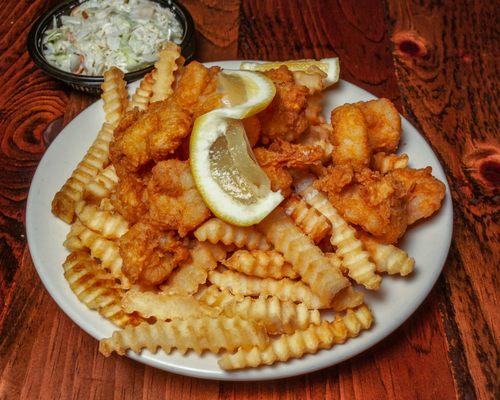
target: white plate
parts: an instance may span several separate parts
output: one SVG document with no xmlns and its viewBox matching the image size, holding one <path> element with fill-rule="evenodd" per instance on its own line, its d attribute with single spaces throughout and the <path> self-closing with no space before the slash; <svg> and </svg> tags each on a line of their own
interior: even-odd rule
<svg viewBox="0 0 500 400">
<path fill-rule="evenodd" d="M 200 357 L 193 353 L 184 356 L 174 351 L 170 356 L 160 352 L 155 355 L 145 351 L 140 355 L 130 354 L 131 358 L 154 367 L 180 374 L 208 379 L 231 380 L 264 380 L 288 377 L 315 371 L 341 362 L 366 350 L 393 332 L 412 314 L 423 301 L 437 280 L 446 259 L 451 241 L 453 220 L 449 190 L 443 170 L 436 156 L 426 141 L 404 117 L 402 121 L 403 133 L 400 151 L 410 154 L 410 166 L 418 168 L 431 166 L 435 176 L 446 184 L 446 196 L 440 212 L 424 223 L 408 230 L 402 247 L 416 259 L 415 271 L 409 278 L 402 278 L 385 276 L 379 292 L 367 294 L 366 301 L 376 318 L 373 328 L 346 343 L 301 359 L 262 368 L 229 373 L 219 369 L 214 355 L 208 353 Z M 47 150 L 38 167 L 32 182 L 27 203 L 26 222 L 29 247 L 37 271 L 48 292 L 66 314 L 77 324 L 94 338 L 99 339 L 110 336 L 115 329 L 113 325 L 95 312 L 88 309 L 77 299 L 64 279 L 62 265 L 67 253 L 62 244 L 69 229 L 68 225 L 53 216 L 50 210 L 52 198 L 68 178 L 91 144 L 103 121 L 102 101 L 97 101 L 80 114 L 64 128 Z M 349 102 L 366 101 L 375 97 L 353 84 L 342 81 L 328 93 L 325 100 L 325 109 L 328 113 L 333 107 Z M 227 61 L 210 64 L 234 69 L 239 67 L 240 61 Z"/>
</svg>

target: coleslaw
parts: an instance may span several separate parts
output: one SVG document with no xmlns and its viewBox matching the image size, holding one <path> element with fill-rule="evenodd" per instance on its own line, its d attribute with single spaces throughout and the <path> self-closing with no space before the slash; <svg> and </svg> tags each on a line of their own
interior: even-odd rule
<svg viewBox="0 0 500 400">
<path fill-rule="evenodd" d="M 43 41 L 44 56 L 49 63 L 62 70 L 73 73 L 87 75 L 102 75 L 104 71 L 112 66 L 116 66 L 125 72 L 130 72 L 143 68 L 156 61 L 163 42 L 172 41 L 179 44 L 184 33 L 181 24 L 172 11 L 148 0 L 88 0 L 73 9 L 70 15 L 61 16 L 59 22 L 55 17 L 51 28 L 45 31 Z"/>
</svg>

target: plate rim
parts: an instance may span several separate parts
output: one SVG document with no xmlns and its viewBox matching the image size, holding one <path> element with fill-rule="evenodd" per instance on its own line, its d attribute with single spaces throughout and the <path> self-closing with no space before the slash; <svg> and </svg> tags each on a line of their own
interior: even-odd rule
<svg viewBox="0 0 500 400">
<path fill-rule="evenodd" d="M 448 178 L 439 157 L 435 152 L 425 136 L 401 114 L 402 125 L 407 124 L 413 128 L 426 143 L 435 158 L 445 180 L 446 190 L 443 209 L 446 201 L 449 206 L 449 228 L 445 240 L 446 251 L 441 253 L 431 277 L 432 283 L 419 292 L 417 299 L 411 306 L 406 308 L 405 317 L 397 323 L 387 332 L 381 331 L 365 345 L 361 343 L 351 352 L 333 361 L 327 360 L 319 361 L 311 367 L 301 367 L 301 371 L 288 373 L 286 367 L 279 370 L 270 370 L 266 367 L 236 372 L 218 371 L 208 372 L 194 369 L 173 363 L 166 363 L 148 356 L 127 352 L 127 357 L 152 367 L 181 375 L 204 379 L 226 381 L 260 381 L 280 379 L 297 376 L 313 372 L 336 365 L 357 356 L 373 347 L 400 328 L 418 309 L 434 287 L 443 269 L 449 254 L 453 233 L 453 217 L 454 213 Z M 88 110 L 89 106 L 80 113 L 67 124 L 47 148 L 39 162 L 30 184 L 26 205 L 25 222 L 29 252 L 38 275 L 48 293 L 62 311 L 79 327 L 92 337 L 99 340 L 99 336 L 78 319 L 78 312 L 65 303 L 63 298 L 52 284 L 39 265 L 40 256 L 34 242 L 36 242 L 32 218 L 35 199 L 34 184 L 42 173 L 44 162 L 49 158 L 51 153 L 50 149 L 56 148 L 54 144 L 70 131 L 72 123 L 79 118 L 84 111 Z M 217 65 L 226 68 L 234 68 L 233 64 L 249 60 L 227 60 L 206 63 L 202 63 L 207 66 Z M 348 81 L 340 80 L 344 84 L 351 85 L 364 92 L 370 97 L 379 98 L 366 90 Z M 138 85 L 138 81 L 128 86 L 132 88 Z M 315 355 L 306 355 L 310 357 Z"/>
</svg>

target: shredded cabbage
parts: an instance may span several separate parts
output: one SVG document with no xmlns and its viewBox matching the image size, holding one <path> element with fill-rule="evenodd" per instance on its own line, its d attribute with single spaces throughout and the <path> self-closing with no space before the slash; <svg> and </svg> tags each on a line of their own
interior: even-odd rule
<svg viewBox="0 0 500 400">
<path fill-rule="evenodd" d="M 44 34 L 43 44 L 44 56 L 49 63 L 58 68 L 68 72 L 87 75 L 102 75 L 104 71 L 112 66 L 116 66 L 125 72 L 129 72 L 140 69 L 156 61 L 158 52 L 164 42 L 169 41 L 180 43 L 183 35 L 182 26 L 172 11 L 148 0 L 88 0 L 73 9 L 70 16 L 61 16 L 59 22 L 54 18 L 51 29 L 47 29 Z"/>
</svg>

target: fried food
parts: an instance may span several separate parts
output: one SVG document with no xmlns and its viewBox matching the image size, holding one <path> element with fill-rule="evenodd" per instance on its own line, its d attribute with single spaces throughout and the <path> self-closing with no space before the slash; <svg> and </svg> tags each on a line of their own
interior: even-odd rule
<svg viewBox="0 0 500 400">
<path fill-rule="evenodd" d="M 376 290 L 380 287 L 381 277 L 375 273 L 376 267 L 369 259 L 369 255 L 363 248 L 362 243 L 355 237 L 355 231 L 339 214 L 326 197 L 312 186 L 310 181 L 305 180 L 297 183 L 297 191 L 305 201 L 320 212 L 330 221 L 332 228 L 331 244 L 337 248 L 337 255 L 341 258 L 343 267 L 348 271 L 350 277 L 355 281 L 363 285 L 369 289 Z"/>
<path fill-rule="evenodd" d="M 241 272 L 247 275 L 265 278 L 271 278 L 275 279 L 288 278 L 294 279 L 298 277 L 298 275 L 293 269 L 291 265 L 285 261 L 283 255 L 273 250 L 269 250 L 265 251 L 261 250 L 254 250 L 250 251 L 246 250 L 238 250 L 228 259 L 223 261 L 222 264 L 235 271 Z"/>
<path fill-rule="evenodd" d="M 95 258 L 101 260 L 102 267 L 110 271 L 113 276 L 120 284 L 122 288 L 130 288 L 130 283 L 127 277 L 122 270 L 123 261 L 120 255 L 118 244 L 111 240 L 105 238 L 101 235 L 87 228 L 78 221 L 72 225 L 72 231 L 75 230 L 75 234 L 70 232 L 69 236 L 74 235 L 78 237 L 81 246 L 90 250 L 90 254 Z"/>
<path fill-rule="evenodd" d="M 220 317 L 216 318 L 203 317 L 183 320 L 173 320 L 169 322 L 158 321 L 153 324 L 143 323 L 135 327 L 127 327 L 123 330 L 114 332 L 111 338 L 100 340 L 99 350 L 103 355 L 108 356 L 113 352 L 124 355 L 128 348 L 138 354 L 144 347 L 154 354 L 159 347 L 168 355 L 174 348 L 184 355 L 190 348 L 200 355 L 205 349 L 217 354 L 222 349 L 229 351 L 234 351 L 239 348 L 249 348 L 253 346 L 264 347 L 268 341 L 268 337 L 263 327 L 255 323 L 237 318 Z M 211 336 L 206 336 L 209 331 Z"/>
<path fill-rule="evenodd" d="M 264 74 L 274 82 L 276 89 L 276 94 L 272 102 L 265 110 L 258 114 L 262 127 L 262 136 L 261 140 L 263 144 L 267 144 L 276 139 L 280 138 L 288 141 L 292 141 L 298 138 L 309 126 L 305 113 L 310 90 L 304 86 L 296 84 L 292 73 L 284 65 L 277 69 L 264 72 Z"/>
<path fill-rule="evenodd" d="M 331 161 L 331 157 L 333 150 L 333 146 L 330 140 L 332 133 L 333 127 L 328 124 L 322 123 L 318 125 L 310 126 L 308 130 L 303 134 L 299 140 L 300 143 L 305 145 L 318 147 L 322 149 L 323 151 L 322 163 L 327 163 Z"/>
<path fill-rule="evenodd" d="M 328 220 L 314 208 L 309 206 L 306 202 L 297 196 L 291 196 L 284 202 L 283 207 L 285 212 L 303 232 L 307 235 L 317 244 L 330 234 L 331 226 Z"/>
<path fill-rule="evenodd" d="M 292 177 L 288 169 L 292 168 L 297 169 L 302 169 L 316 165 L 320 165 L 323 157 L 323 152 L 321 148 L 314 146 L 310 146 L 298 144 L 294 144 L 278 139 L 267 148 L 254 148 L 254 154 L 259 164 L 268 176 L 271 182 L 271 188 L 274 192 L 280 190 L 284 197 L 290 196 L 291 191 Z"/>
<path fill-rule="evenodd" d="M 126 87 L 126 83 L 124 79 L 124 73 L 119 69 L 115 67 L 111 67 L 109 70 L 105 71 L 103 75 L 104 81 L 101 85 L 102 92 L 101 97 L 104 103 L 103 107 L 105 114 L 105 122 L 110 124 L 111 126 L 116 127 L 126 110 L 128 103 L 128 93 Z"/>
<path fill-rule="evenodd" d="M 133 290 L 129 290 L 124 296 L 121 302 L 123 310 L 129 314 L 135 312 L 145 318 L 153 317 L 159 320 L 188 319 L 193 318 L 199 318 L 207 316 L 212 317 L 217 317 L 221 311 L 211 307 L 202 304 L 191 296 L 173 295 L 169 295 L 164 293 L 144 292 Z"/>
<path fill-rule="evenodd" d="M 148 134 L 147 139 L 148 150 L 153 160 L 158 161 L 168 158 L 180 145 L 183 139 L 189 135 L 190 133 L 193 120 L 189 111 L 183 110 L 181 106 L 174 102 L 161 102 L 150 107 L 150 112 L 154 112 L 157 117 L 157 124 L 154 130 Z"/>
<path fill-rule="evenodd" d="M 305 329 L 312 324 L 319 325 L 320 321 L 320 314 L 318 310 L 310 310 L 304 305 L 286 301 L 281 301 L 276 297 L 260 297 L 256 299 L 249 297 L 244 297 L 232 295 L 228 290 L 221 291 L 215 286 L 211 286 L 201 294 L 198 299 L 209 306 L 215 308 L 220 309 L 223 314 L 229 317 L 239 317 L 243 319 L 255 321 L 265 327 L 267 333 L 272 334 L 291 333 L 295 330 L 300 329 Z"/>
<path fill-rule="evenodd" d="M 285 213 L 281 208 L 277 208 L 258 225 L 258 229 L 263 232 L 276 249 L 282 253 L 287 261 L 291 264 L 294 270 L 300 274 L 302 280 L 310 286 L 314 293 L 320 297 L 323 303 L 328 304 L 332 301 L 333 297 L 342 289 L 350 285 L 349 281 L 326 259 L 320 249 L 314 245 L 313 241 L 301 231 Z"/>
<path fill-rule="evenodd" d="M 403 186 L 404 190 L 407 194 L 406 216 L 408 225 L 410 225 L 421 219 L 427 218 L 436 212 L 440 207 L 445 195 L 445 185 L 431 175 L 432 170 L 431 166 L 426 168 L 417 170 L 418 169 L 402 168 L 391 171 L 390 176 Z"/>
<path fill-rule="evenodd" d="M 121 300 L 125 291 L 116 287 L 115 278 L 101 267 L 98 262 L 94 259 L 85 251 L 77 251 L 71 253 L 66 259 L 63 265 L 64 271 L 64 275 L 71 289 L 82 302 L 89 308 L 97 311 L 104 317 L 120 327 L 124 327 L 128 325 L 137 325 L 142 319 L 133 314 L 124 312 L 121 307 Z"/>
<path fill-rule="evenodd" d="M 147 140 L 148 136 L 158 128 L 158 116 L 156 112 L 149 110 L 141 113 L 138 109 L 134 109 L 127 113 L 114 132 L 114 138 L 110 145 L 110 157 L 111 161 L 115 167 L 117 173 L 120 178 L 129 173 L 137 171 L 152 160 L 148 147 Z"/>
<path fill-rule="evenodd" d="M 143 222 L 139 222 L 130 228 L 128 232 L 120 238 L 120 254 L 123 260 L 123 272 L 129 279 L 133 283 L 139 283 L 146 286 L 156 285 L 163 282 L 178 265 L 189 258 L 189 252 L 184 243 L 179 240 L 173 231 L 163 231 L 152 225 L 147 224 Z"/>
<path fill-rule="evenodd" d="M 385 272 L 391 275 L 396 274 L 403 276 L 410 274 L 413 270 L 415 261 L 413 258 L 409 257 L 407 253 L 393 245 L 380 243 L 368 234 L 360 232 L 359 237 L 368 252 L 369 252 L 372 259 L 376 264 L 378 272 Z"/>
<path fill-rule="evenodd" d="M 328 194 L 328 199 L 346 221 L 361 227 L 385 243 L 396 243 L 405 232 L 407 227 L 407 196 L 407 189 L 394 178 L 391 174 L 383 175 L 364 168 L 361 172 L 354 174 L 352 181 L 340 190 L 334 186 L 338 185 L 336 174 L 327 174 L 315 182 L 314 186 Z"/>
<path fill-rule="evenodd" d="M 144 76 L 132 97 L 128 105 L 127 112 L 136 108 L 144 112 L 148 107 L 150 102 L 153 94 L 153 85 L 155 81 L 155 76 L 158 70 L 154 69 Z"/>
<path fill-rule="evenodd" d="M 167 282 L 160 286 L 161 289 L 164 293 L 172 295 L 192 295 L 196 293 L 201 285 L 206 284 L 208 273 L 216 268 L 218 262 L 226 257 L 226 251 L 218 245 L 202 242 L 196 242 L 193 248 L 189 250 L 190 255 L 190 259 L 182 263 L 168 278 Z"/>
<path fill-rule="evenodd" d="M 384 152 L 378 152 L 373 155 L 371 165 L 372 169 L 384 174 L 395 169 L 406 168 L 409 160 L 408 155 L 404 154 L 400 155 L 394 154 L 387 154 Z"/>
<path fill-rule="evenodd" d="M 210 282 L 218 287 L 222 290 L 228 289 L 233 294 L 247 296 L 266 296 L 264 297 L 274 296 L 283 301 L 288 301 L 302 303 L 310 309 L 315 309 L 326 308 L 329 306 L 317 296 L 307 285 L 300 281 L 295 281 L 285 278 L 278 280 L 267 278 L 250 277 L 240 273 L 227 270 L 223 272 L 211 271 L 208 277 Z"/>
<path fill-rule="evenodd" d="M 364 302 L 364 293 L 358 291 L 352 286 L 348 286 L 336 294 L 330 305 L 331 309 L 336 312 L 344 311 L 348 309 L 352 309 L 363 304 Z"/>
<path fill-rule="evenodd" d="M 368 166 L 370 161 L 371 151 L 368 140 L 368 127 L 363 114 L 356 105 L 346 104 L 334 109 L 331 114 L 331 122 L 333 129 L 331 139 L 334 146 L 332 153 L 332 157 L 334 164 L 343 165 L 348 165 L 357 170 L 358 169 Z"/>
<path fill-rule="evenodd" d="M 133 174 L 125 174 L 119 179 L 119 183 L 116 187 L 115 191 L 112 195 L 111 200 L 118 213 L 122 215 L 132 224 L 140 220 L 142 216 L 146 214 L 148 210 L 146 195 L 145 193 L 146 187 L 143 181 L 140 177 Z"/>
<path fill-rule="evenodd" d="M 377 152 L 383 151 L 391 153 L 396 151 L 399 145 L 401 133 L 401 118 L 398 111 L 390 100 L 382 98 L 376 100 L 361 102 L 355 104 L 361 111 L 365 119 L 368 130 L 368 142 L 372 151 Z"/>
<path fill-rule="evenodd" d="M 128 231 L 128 222 L 122 215 L 105 210 L 101 210 L 96 204 L 87 204 L 81 200 L 76 206 L 76 215 L 83 225 L 108 239 L 117 239 L 119 238 Z"/>
<path fill-rule="evenodd" d="M 199 242 L 207 241 L 213 244 L 222 243 L 225 245 L 234 245 L 240 248 L 244 247 L 250 250 L 269 250 L 270 246 L 265 237 L 253 227 L 237 227 L 222 221 L 216 218 L 212 218 L 197 229 L 194 233 L 194 235 Z"/>
<path fill-rule="evenodd" d="M 166 99 L 173 93 L 172 86 L 174 79 L 174 72 L 178 69 L 178 65 L 176 62 L 180 57 L 180 47 L 172 42 L 167 42 L 159 54 L 158 59 L 155 65 L 156 72 L 153 81 L 151 102 L 161 101 Z"/>
<path fill-rule="evenodd" d="M 106 122 L 90 150 L 53 201 L 53 213 L 72 225 L 63 245 L 71 252 L 64 264 L 64 274 L 72 290 L 83 303 L 123 329 L 100 341 L 100 352 L 108 357 L 114 351 L 123 355 L 129 348 L 137 353 L 146 348 L 151 351 L 179 349 L 180 353 L 227 350 L 218 363 L 227 370 L 271 364 L 329 348 L 371 327 L 373 318 L 356 283 L 374 291 L 379 288 L 383 273 L 405 276 L 412 272 L 415 260 L 394 245 L 410 225 L 433 214 L 440 208 L 446 187 L 431 175 L 431 167 L 419 170 L 408 168 L 408 156 L 395 154 L 401 135 L 401 119 L 393 104 L 386 99 L 342 105 L 333 110 L 331 124 L 324 123 L 322 98 L 326 75 L 317 69 L 291 73 L 286 66 L 264 72 L 275 84 L 276 94 L 269 107 L 242 121 L 254 157 L 268 176 L 273 189 L 285 197 L 284 202 L 256 226 L 242 227 L 214 218 L 194 184 L 189 165 L 191 133 L 195 118 L 225 105 L 218 67 L 207 68 L 196 61 L 186 65 L 177 45 L 171 43 L 166 45 L 153 71 L 145 76 L 129 103 L 122 72 L 114 68 L 106 72 L 103 93 Z M 320 310 L 334 311 L 334 322 L 321 321 Z M 274 92 L 267 84 L 266 93 Z M 284 335 L 270 339 L 268 335 Z"/>
<path fill-rule="evenodd" d="M 216 76 L 220 70 L 217 66 L 209 69 L 197 61 L 193 61 L 182 69 L 172 96 L 172 101 L 176 103 L 185 111 L 194 111 L 197 105 L 202 104 L 205 99 L 210 95 L 215 92 L 217 87 Z"/>
<path fill-rule="evenodd" d="M 133 283 L 139 283 L 146 286 L 155 285 L 163 282 L 180 263 L 187 260 L 190 256 L 188 250 L 182 242 L 178 239 L 173 231 L 163 231 L 152 225 L 140 222 L 132 226 L 125 235 L 120 238 L 119 245 L 119 251 L 123 261 L 123 272 L 129 279 Z"/>
<path fill-rule="evenodd" d="M 116 173 L 115 169 L 113 165 L 109 165 L 101 171 L 91 180 L 88 183 L 84 188 L 83 193 L 83 199 L 90 202 L 98 202 L 105 198 L 109 198 L 118 181 L 118 177 Z"/>
<path fill-rule="evenodd" d="M 151 222 L 166 229 L 175 229 L 183 237 L 196 228 L 209 218 L 211 214 L 197 190 L 192 177 L 188 161 L 181 161 L 173 159 L 159 162 L 152 169 L 152 175 L 147 187 L 147 196 L 149 208 L 148 216 Z"/>
<path fill-rule="evenodd" d="M 357 337 L 361 331 L 370 328 L 373 320 L 370 310 L 366 306 L 362 306 L 354 310 L 348 310 L 344 316 L 338 317 L 332 322 L 324 321 L 319 325 L 311 325 L 305 330 L 298 330 L 290 335 L 283 335 L 279 338 L 271 341 L 268 346 L 263 349 L 256 347 L 248 350 L 240 349 L 234 354 L 224 354 L 219 361 L 219 366 L 223 369 L 228 370 L 239 369 L 249 367 L 257 367 L 261 365 L 271 365 L 277 362 L 284 362 L 294 358 L 300 358 L 305 354 L 311 354 L 315 353 L 321 349 L 329 349 L 335 344 L 343 343 L 349 338 Z"/>
<path fill-rule="evenodd" d="M 80 200 L 85 187 L 103 168 L 108 161 L 109 151 L 109 144 L 113 136 L 113 126 L 107 123 L 104 123 L 96 138 L 84 157 L 73 172 L 70 178 L 68 179 L 59 192 L 57 192 L 52 202 L 52 212 L 63 221 L 70 224 L 74 221 L 74 211 L 76 202 Z"/>
<path fill-rule="evenodd" d="M 256 145 L 259 140 L 262 133 L 262 128 L 259 120 L 256 116 L 252 116 L 242 120 L 243 125 L 249 142 L 252 149 Z"/>
</svg>

